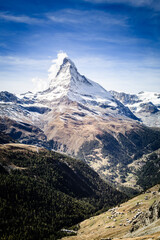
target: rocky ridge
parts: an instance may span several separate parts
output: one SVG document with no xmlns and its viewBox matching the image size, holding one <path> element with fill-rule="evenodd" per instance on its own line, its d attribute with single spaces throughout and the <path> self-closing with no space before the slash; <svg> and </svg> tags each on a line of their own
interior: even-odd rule
<svg viewBox="0 0 160 240">
<path fill-rule="evenodd" d="M 158 200 L 156 201 L 155 199 L 155 201 L 150 207 L 148 211 L 144 212 L 139 212 L 139 213 L 135 215 L 134 220 L 132 222 L 132 227 L 130 231 L 131 233 L 136 231 L 140 228 L 145 227 L 143 226 L 147 226 L 156 221 L 159 219 L 160 219 L 160 201 Z M 156 192 L 152 192 L 152 194 L 156 194 Z"/>
</svg>

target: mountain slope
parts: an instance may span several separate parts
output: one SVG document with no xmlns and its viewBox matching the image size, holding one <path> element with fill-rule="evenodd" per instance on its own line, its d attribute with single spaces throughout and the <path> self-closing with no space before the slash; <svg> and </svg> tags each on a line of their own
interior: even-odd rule
<svg viewBox="0 0 160 240">
<path fill-rule="evenodd" d="M 50 152 L 44 149 L 29 145 L 17 144 L 0 144 L 0 200 L 1 204 L 0 211 L 0 239 L 57 239 L 57 232 L 64 227 L 69 227 L 77 223 L 102 208 L 107 208 L 123 201 L 126 197 L 125 195 L 112 188 L 107 184 L 88 166 L 82 162 L 54 152 Z"/>
<path fill-rule="evenodd" d="M 22 142 L 26 144 L 33 144 L 46 147 L 46 148 L 50 149 L 51 147 L 49 142 L 47 142 L 47 138 L 43 131 L 39 128 L 33 125 L 23 122 L 19 122 L 11 119 L 7 117 L 2 118 L 1 116 L 0 119 L 0 131 L 2 135 L 7 135 L 11 138 L 20 142 Z"/>
<path fill-rule="evenodd" d="M 160 148 L 152 153 L 147 155 L 144 155 L 142 159 L 139 159 L 140 167 L 136 170 L 136 174 L 138 177 L 138 179 L 137 184 L 141 186 L 142 186 L 143 189 L 145 189 L 148 187 L 150 187 L 160 182 Z"/>
</svg>

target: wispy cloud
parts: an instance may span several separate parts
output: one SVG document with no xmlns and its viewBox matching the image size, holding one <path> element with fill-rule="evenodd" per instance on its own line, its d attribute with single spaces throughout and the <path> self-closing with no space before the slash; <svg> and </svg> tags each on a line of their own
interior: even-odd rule
<svg viewBox="0 0 160 240">
<path fill-rule="evenodd" d="M 51 61 L 52 60 L 46 59 L 39 59 L 27 58 L 15 56 L 0 56 L 1 73 L 3 70 L 5 66 L 5 70 L 10 71 L 10 69 L 14 70 L 15 69 L 19 71 L 21 71 L 29 69 L 33 71 L 42 70 L 42 71 L 46 69 L 50 65 Z"/>
<path fill-rule="evenodd" d="M 99 10 L 89 10 L 91 11 L 85 10 L 86 11 L 71 9 L 65 9 L 55 12 L 46 14 L 47 18 L 52 21 L 54 22 L 66 24 L 88 24 L 92 24 L 93 25 L 95 21 L 98 26 L 98 24 L 109 25 L 115 25 L 126 26 L 126 17 L 117 15 L 116 16 Z"/>
<path fill-rule="evenodd" d="M 0 91 L 4 91 L 5 90 L 16 93 L 20 93 L 28 91 L 34 91 L 36 86 L 36 88 L 40 91 L 40 87 L 44 87 L 48 84 L 47 80 L 48 76 L 47 70 L 50 66 L 52 62 L 50 58 L 40 59 L 36 59 L 27 57 L 11 56 L 0 56 L 0 83 L 1 81 L 0 87 Z"/>
<path fill-rule="evenodd" d="M 29 16 L 23 15 L 14 15 L 8 12 L 0 12 L 0 19 L 7 21 L 20 23 L 31 24 L 38 24 L 43 23 L 43 20 L 38 18 L 34 18 Z"/>
<path fill-rule="evenodd" d="M 160 10 L 160 2 L 156 0 L 84 0 L 82 1 L 89 2 L 97 4 L 105 3 L 114 4 L 126 4 L 131 5 L 137 7 L 141 7 L 146 6 L 152 8 L 154 8 L 156 10 Z"/>
<path fill-rule="evenodd" d="M 6 48 L 7 46 L 7 44 L 3 42 L 0 42 L 0 47 Z"/>
<path fill-rule="evenodd" d="M 32 78 L 33 87 L 32 92 L 44 91 L 45 90 L 49 87 L 49 80 L 47 79 L 42 79 L 38 77 L 33 77 L 35 78 Z"/>
<path fill-rule="evenodd" d="M 147 5 L 153 2 L 153 0 L 83 0 L 87 2 L 100 3 L 120 3 L 131 4 L 137 6 L 143 5 Z"/>
<path fill-rule="evenodd" d="M 126 24 L 126 18 L 121 16 L 115 15 L 110 14 L 103 11 L 93 10 L 83 10 L 67 9 L 63 9 L 58 11 L 41 14 L 41 18 L 24 15 L 16 15 L 12 13 L 8 12 L 0 12 L 0 19 L 5 21 L 19 23 L 23 23 L 32 25 L 35 24 L 43 24 L 41 23 L 49 24 L 53 23 L 64 24 L 77 24 L 81 25 L 86 24 L 93 24 L 94 22 L 97 24 L 110 25 L 114 25 L 125 26 Z"/>
</svg>

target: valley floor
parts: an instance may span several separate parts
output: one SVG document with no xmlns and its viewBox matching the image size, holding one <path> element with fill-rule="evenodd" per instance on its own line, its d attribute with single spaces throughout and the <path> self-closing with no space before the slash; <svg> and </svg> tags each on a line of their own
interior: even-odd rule
<svg viewBox="0 0 160 240">
<path fill-rule="evenodd" d="M 104 213 L 97 216 L 92 217 L 80 223 L 80 228 L 78 231 L 77 236 L 67 237 L 63 238 L 63 240 L 106 240 L 110 239 L 117 240 L 123 239 L 128 240 L 160 240 L 160 219 L 157 220 L 150 224 L 146 226 L 140 226 L 138 230 L 132 232 L 130 231 L 132 227 L 133 222 L 137 217 L 140 213 L 146 212 L 155 201 L 160 201 L 160 193 L 159 191 L 160 185 L 156 185 L 148 191 L 132 199 L 125 203 L 124 203 L 117 207 L 111 209 Z"/>
</svg>

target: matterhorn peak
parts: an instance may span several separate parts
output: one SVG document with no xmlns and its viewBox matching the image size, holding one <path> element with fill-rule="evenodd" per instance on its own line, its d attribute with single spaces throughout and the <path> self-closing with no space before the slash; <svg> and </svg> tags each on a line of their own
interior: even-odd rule
<svg viewBox="0 0 160 240">
<path fill-rule="evenodd" d="M 46 90 L 40 91 L 35 94 L 32 94 L 32 99 L 43 102 L 50 102 L 50 104 L 56 102 L 61 102 L 66 99 L 79 103 L 99 106 L 106 104 L 113 107 L 117 105 L 112 95 L 97 83 L 88 79 L 84 76 L 79 73 L 74 63 L 69 59 L 67 53 L 61 52 L 57 54 L 57 59 L 53 60 L 51 66 L 49 70 L 48 80 L 50 81 L 49 86 Z M 25 97 L 31 98 L 31 96 L 25 95 Z"/>
<path fill-rule="evenodd" d="M 54 64 L 51 67 L 49 71 L 50 71 L 50 76 L 49 74 L 50 82 L 50 86 L 49 84 L 50 89 L 57 87 L 59 88 L 61 85 L 61 88 L 71 90 L 78 88 L 82 83 L 91 85 L 91 83 L 83 76 L 78 72 L 76 67 L 74 63 L 70 60 L 66 54 L 62 53 L 60 54 L 58 54 L 58 56 L 57 60 L 53 61 Z"/>
<path fill-rule="evenodd" d="M 73 68 L 75 68 L 77 70 L 75 65 L 69 58 L 67 54 L 63 52 L 59 52 L 57 55 L 57 59 L 52 60 L 52 64 L 53 63 L 49 69 L 48 72 L 49 72 L 48 77 L 48 78 L 50 81 L 54 79 L 58 74 L 63 67 L 66 66 Z"/>
<path fill-rule="evenodd" d="M 34 99 L 38 99 L 44 102 L 48 101 L 53 102 L 62 101 L 62 99 L 67 99 L 78 102 L 84 104 L 98 105 L 107 104 L 114 105 L 115 107 L 115 102 L 111 94 L 102 87 L 99 84 L 88 79 L 84 76 L 79 73 L 74 63 L 69 59 L 67 53 L 61 52 L 57 54 L 57 59 L 53 60 L 51 66 L 49 70 L 48 80 L 50 81 L 49 86 L 46 90 L 41 92 L 37 92 L 33 97 Z"/>
<path fill-rule="evenodd" d="M 68 57 L 66 53 L 59 53 L 57 59 L 53 61 L 53 64 L 49 70 L 50 74 L 49 75 L 50 83 L 49 87 L 49 91 L 52 96 L 55 96 L 51 99 L 63 99 L 63 97 L 68 97 L 70 100 L 78 102 L 85 104 L 87 103 L 97 105 L 112 102 L 113 98 L 109 92 L 108 92 L 102 87 L 99 84 L 92 81 L 88 79 L 84 76 L 79 73 L 74 63 Z"/>
<path fill-rule="evenodd" d="M 62 73 L 64 74 L 66 74 L 75 75 L 73 74 L 78 73 L 77 70 L 77 69 L 74 63 L 67 57 L 66 56 L 63 60 L 63 62 L 59 69 L 59 70 L 56 75 L 55 77 L 59 77 L 57 76 Z"/>
<path fill-rule="evenodd" d="M 71 69 L 69 70 L 74 69 L 77 71 L 77 69 L 74 63 L 67 57 L 66 56 L 63 60 L 63 62 L 61 66 L 60 65 L 60 70 L 59 71 L 65 66 L 67 66 L 69 68 Z M 58 73 L 57 72 L 57 74 L 58 74 Z"/>
</svg>

